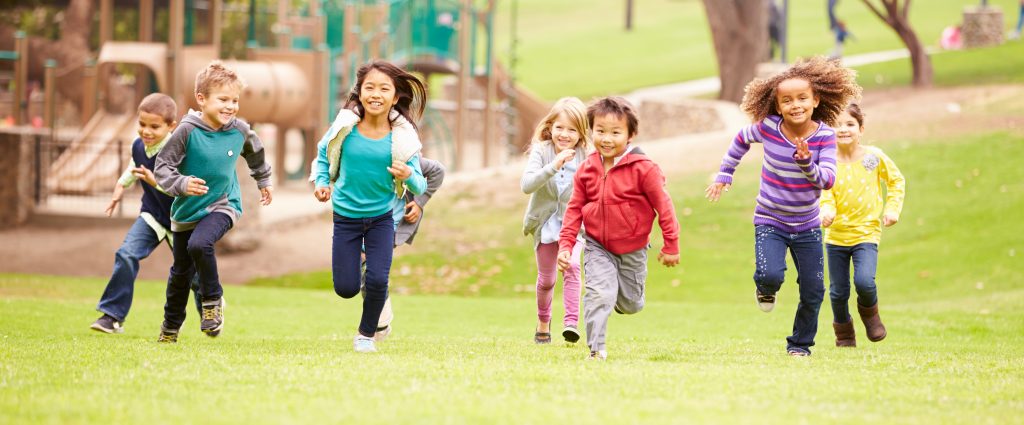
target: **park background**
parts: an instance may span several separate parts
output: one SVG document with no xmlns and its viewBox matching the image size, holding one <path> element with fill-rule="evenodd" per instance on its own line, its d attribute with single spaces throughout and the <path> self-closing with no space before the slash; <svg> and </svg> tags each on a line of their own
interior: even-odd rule
<svg viewBox="0 0 1024 425">
<path fill-rule="evenodd" d="M 535 269 L 531 241 L 519 229 L 527 198 L 518 189 L 523 153 L 510 151 L 488 166 L 450 166 L 445 184 L 428 205 L 416 245 L 397 249 L 391 282 L 396 312 L 394 335 L 372 356 L 353 354 L 350 346 L 361 303 L 338 298 L 331 290 L 329 217 L 300 182 L 281 183 L 272 209 L 242 219 L 259 222 L 257 247 L 226 252 L 219 258 L 230 304 L 226 333 L 216 339 L 203 338 L 194 320 L 187 321 L 178 345 L 156 345 L 169 253 L 159 250 L 144 262 L 125 334 L 111 337 L 87 329 L 126 226 L 123 219 L 97 219 L 101 209 L 72 214 L 42 210 L 0 234 L 0 423 L 214 422 L 463 423 L 614 422 L 637 423 L 1024 423 L 1024 298 L 1020 212 L 1024 205 L 1024 173 L 1017 163 L 1024 155 L 1024 41 L 1006 39 L 985 47 L 941 51 L 939 35 L 979 2 L 946 0 L 911 3 L 909 18 L 935 69 L 931 86 L 911 85 L 911 62 L 897 52 L 876 60 L 868 55 L 903 50 L 901 39 L 860 1 L 842 0 L 837 11 L 856 37 L 845 45 L 845 59 L 869 58 L 855 68 L 865 89 L 866 141 L 885 150 L 909 180 L 901 223 L 884 231 L 878 274 L 881 313 L 890 335 L 881 343 L 868 343 L 858 320 L 859 348 L 834 348 L 828 299 L 823 304 L 813 357 L 789 358 L 784 350 L 797 295 L 791 266 L 775 312 L 762 314 L 753 302 L 751 218 L 760 156 L 752 150 L 740 167 L 734 188 L 718 205 L 707 204 L 702 194 L 732 136 L 745 121 L 734 105 L 693 84 L 717 76 L 716 54 L 702 1 L 634 1 L 632 31 L 624 28 L 625 1 L 497 1 L 493 31 L 496 54 L 522 90 L 545 102 L 564 96 L 625 95 L 661 115 L 640 121 L 687 121 L 690 110 L 708 114 L 721 125 L 699 131 L 643 138 L 637 142 L 665 169 L 681 227 L 681 266 L 669 270 L 652 261 L 647 286 L 647 307 L 639 315 L 611 317 L 608 362 L 586 362 L 586 346 L 533 345 Z M 833 46 L 824 1 L 790 0 L 789 5 L 789 58 L 829 53 Z M 54 30 L 47 20 L 61 10 L 40 0 L 32 7 L 5 5 L 5 17 L 18 12 L 17 26 L 31 35 Z M 1018 1 L 988 1 L 1003 12 L 1001 35 L 1014 31 Z M 430 78 L 432 89 L 446 84 L 443 78 Z M 660 235 L 654 234 L 652 249 L 661 249 Z M 555 302 L 556 326 L 562 308 Z"/>
</svg>

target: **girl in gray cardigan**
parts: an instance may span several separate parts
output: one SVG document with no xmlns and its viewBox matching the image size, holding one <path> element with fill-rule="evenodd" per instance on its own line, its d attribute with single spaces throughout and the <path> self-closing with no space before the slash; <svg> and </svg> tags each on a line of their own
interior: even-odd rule
<svg viewBox="0 0 1024 425">
<path fill-rule="evenodd" d="M 524 193 L 531 195 L 524 219 L 523 233 L 533 236 L 538 272 L 536 287 L 538 320 L 533 341 L 538 344 L 550 343 L 551 306 L 557 273 L 558 240 L 563 216 L 572 193 L 575 172 L 586 157 L 586 149 L 590 144 L 589 126 L 585 105 L 576 97 L 567 97 L 558 100 L 535 130 L 527 164 L 521 180 L 521 187 Z M 563 300 L 565 311 L 563 336 L 568 343 L 575 343 L 580 337 L 577 327 L 579 313 L 580 291 L 580 267 L 578 261 L 582 242 L 578 241 L 573 250 L 573 258 L 577 260 L 563 272 Z"/>
</svg>

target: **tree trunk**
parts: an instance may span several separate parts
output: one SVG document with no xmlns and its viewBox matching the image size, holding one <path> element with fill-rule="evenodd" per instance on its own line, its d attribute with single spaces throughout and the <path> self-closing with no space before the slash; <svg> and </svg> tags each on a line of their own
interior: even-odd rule
<svg viewBox="0 0 1024 425">
<path fill-rule="evenodd" d="M 916 34 L 910 26 L 896 25 L 895 29 L 901 39 L 907 47 L 910 55 L 912 66 L 912 84 L 916 87 L 931 87 L 933 79 L 933 71 L 929 56 Z"/>
<path fill-rule="evenodd" d="M 910 54 L 912 67 L 912 85 L 919 88 L 930 87 L 933 81 L 933 69 L 927 52 L 909 22 L 909 12 L 910 0 L 904 0 L 901 8 L 898 0 L 881 0 L 885 14 L 869 0 L 862 0 L 865 5 L 877 16 L 894 30 L 906 46 Z"/>
<path fill-rule="evenodd" d="M 719 99 L 741 102 L 745 86 L 754 78 L 758 64 L 768 59 L 769 48 L 768 41 L 768 14 L 764 2 L 760 0 L 753 2 L 746 0 L 703 0 L 716 54 L 721 84 Z"/>
</svg>

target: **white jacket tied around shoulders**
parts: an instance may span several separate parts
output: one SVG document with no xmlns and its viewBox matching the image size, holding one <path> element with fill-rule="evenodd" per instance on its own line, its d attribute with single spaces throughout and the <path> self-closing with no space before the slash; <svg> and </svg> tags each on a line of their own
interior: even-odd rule
<svg viewBox="0 0 1024 425">
<path fill-rule="evenodd" d="M 345 139 L 360 121 L 360 117 L 353 111 L 349 109 L 341 109 L 328 130 L 318 143 L 318 147 L 327 143 L 327 151 L 329 181 L 332 185 L 337 180 L 341 159 L 342 146 Z M 392 123 L 392 159 L 405 163 L 422 150 L 422 145 L 415 127 L 395 110 L 391 110 L 388 117 Z M 315 183 L 317 174 L 324 171 L 318 169 L 316 158 L 311 165 L 310 181 Z M 395 183 L 396 195 L 400 198 L 404 196 L 405 189 L 404 185 L 398 183 L 396 178 Z"/>
</svg>

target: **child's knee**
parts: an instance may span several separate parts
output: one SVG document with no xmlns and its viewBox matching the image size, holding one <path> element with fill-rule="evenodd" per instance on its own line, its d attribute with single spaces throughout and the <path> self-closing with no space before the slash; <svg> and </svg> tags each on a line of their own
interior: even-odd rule
<svg viewBox="0 0 1024 425">
<path fill-rule="evenodd" d="M 537 289 L 547 291 L 553 289 L 555 284 L 556 280 L 554 276 L 549 276 L 539 275 L 537 281 Z"/>
<path fill-rule="evenodd" d="M 875 287 L 875 280 L 873 276 L 858 276 L 854 275 L 854 284 L 858 292 L 870 291 L 874 291 Z"/>
<path fill-rule="evenodd" d="M 205 241 L 198 241 L 193 239 L 189 239 L 187 246 L 187 251 L 193 258 L 197 256 L 209 254 L 213 254 L 213 244 Z"/>
<path fill-rule="evenodd" d="M 645 304 L 643 300 L 623 300 L 616 304 L 616 308 L 624 314 L 635 314 L 639 312 L 643 309 Z"/>
<path fill-rule="evenodd" d="M 757 284 L 777 288 L 783 284 L 785 276 L 784 270 L 767 271 L 763 270 L 758 270 L 755 274 L 754 279 Z"/>
</svg>

